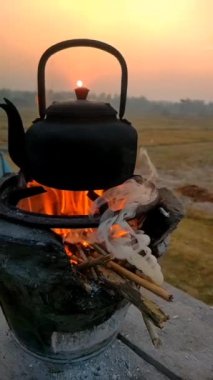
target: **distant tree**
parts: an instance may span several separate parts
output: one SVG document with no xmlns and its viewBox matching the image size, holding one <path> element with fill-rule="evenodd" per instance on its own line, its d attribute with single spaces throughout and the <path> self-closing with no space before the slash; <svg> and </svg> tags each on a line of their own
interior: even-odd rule
<svg viewBox="0 0 213 380">
<path fill-rule="evenodd" d="M 142 95 L 138 97 L 131 97 L 127 98 L 126 113 L 131 116 L 140 117 L 147 115 L 164 116 L 193 116 L 197 117 L 204 116 L 213 116 L 213 102 L 206 103 L 202 100 L 198 99 L 193 100 L 189 98 L 181 98 L 179 102 L 159 101 L 151 101 Z M 35 107 L 36 105 L 37 93 L 32 91 L 15 91 L 3 88 L 4 89 L 0 89 L 0 101 L 3 101 L 5 97 L 11 100 L 18 107 Z M 120 95 L 115 94 L 113 95 L 103 92 L 99 94 L 93 93 L 88 94 L 90 99 L 109 103 L 117 110 L 118 110 L 120 102 Z M 68 91 L 55 92 L 51 89 L 47 91 L 47 103 L 49 104 L 55 101 L 64 101 L 72 99 L 75 99 L 75 93 Z"/>
</svg>

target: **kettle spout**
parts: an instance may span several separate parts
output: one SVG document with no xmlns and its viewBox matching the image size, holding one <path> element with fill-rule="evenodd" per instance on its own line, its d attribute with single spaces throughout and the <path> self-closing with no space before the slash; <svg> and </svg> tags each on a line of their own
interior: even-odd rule
<svg viewBox="0 0 213 380">
<path fill-rule="evenodd" d="M 14 105 L 8 99 L 4 98 L 5 103 L 0 103 L 0 107 L 6 111 L 8 119 L 8 148 L 9 154 L 14 163 L 21 169 L 24 171 L 25 163 L 25 134 L 21 117 L 18 111 Z"/>
</svg>

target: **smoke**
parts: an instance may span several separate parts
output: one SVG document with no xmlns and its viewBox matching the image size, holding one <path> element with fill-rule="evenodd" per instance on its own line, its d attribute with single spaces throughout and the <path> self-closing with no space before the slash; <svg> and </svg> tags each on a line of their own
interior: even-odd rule
<svg viewBox="0 0 213 380">
<path fill-rule="evenodd" d="M 149 236 L 144 233 L 139 226 L 135 228 L 130 225 L 127 220 L 137 218 L 137 210 L 142 206 L 146 206 L 153 203 L 157 199 L 158 195 L 156 187 L 151 183 L 146 180 L 139 183 L 134 179 L 131 179 L 118 186 L 108 190 L 100 197 L 96 201 L 96 210 L 107 203 L 108 208 L 102 216 L 100 225 L 97 230 L 92 233 L 89 237 L 89 242 L 104 244 L 107 250 L 116 258 L 120 260 L 126 260 L 158 284 L 163 283 L 163 277 L 160 266 L 157 261 L 157 259 L 153 256 L 149 247 L 150 241 Z"/>
<path fill-rule="evenodd" d="M 157 171 L 148 154 L 146 149 L 140 147 L 137 160 L 137 167 L 135 171 L 135 174 L 141 175 L 146 181 L 156 184 L 159 177 Z"/>
</svg>

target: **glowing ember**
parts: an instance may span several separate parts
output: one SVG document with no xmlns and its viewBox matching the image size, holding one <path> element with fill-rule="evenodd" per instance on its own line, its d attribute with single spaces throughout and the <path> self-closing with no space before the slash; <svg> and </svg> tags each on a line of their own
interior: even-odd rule
<svg viewBox="0 0 213 380">
<path fill-rule="evenodd" d="M 78 264 L 78 260 L 74 258 L 74 256 L 70 248 L 67 244 L 64 244 L 64 248 L 66 253 L 69 258 L 69 260 L 72 265 L 76 265 Z"/>
</svg>

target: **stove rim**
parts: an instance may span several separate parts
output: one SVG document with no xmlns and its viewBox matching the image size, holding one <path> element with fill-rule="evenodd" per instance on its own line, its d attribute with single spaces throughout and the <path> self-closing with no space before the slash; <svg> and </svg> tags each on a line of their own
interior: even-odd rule
<svg viewBox="0 0 213 380">
<path fill-rule="evenodd" d="M 57 216 L 53 215 L 42 214 L 25 211 L 15 206 L 19 200 L 26 198 L 32 195 L 29 188 L 19 186 L 20 175 L 12 173 L 3 177 L 0 181 L 0 217 L 9 221 L 32 227 L 45 228 L 57 228 L 74 229 L 95 228 L 99 227 L 101 216 L 83 215 L 64 216 L 58 215 Z M 38 193 L 41 193 L 41 186 L 39 186 Z M 36 193 L 32 194 L 35 195 Z"/>
<path fill-rule="evenodd" d="M 21 174 L 16 174 L 12 173 L 3 177 L 0 181 L 0 218 L 2 218 L 12 222 L 19 223 L 26 226 L 46 229 L 53 228 L 74 229 L 97 228 L 99 227 L 101 220 L 102 214 L 94 215 L 56 215 L 39 214 L 23 210 L 15 206 L 19 200 L 44 192 L 42 185 L 35 188 L 20 187 Z M 147 213 L 152 207 L 156 206 L 159 199 L 159 194 L 152 202 L 147 205 L 142 205 L 140 208 L 140 212 Z M 126 222 L 134 218 L 131 217 L 125 217 Z M 137 175 L 135 175 L 131 178 L 142 177 Z M 113 213 L 116 214 L 120 211 L 118 210 Z M 137 213 L 136 215 L 133 217 L 137 217 Z"/>
</svg>

